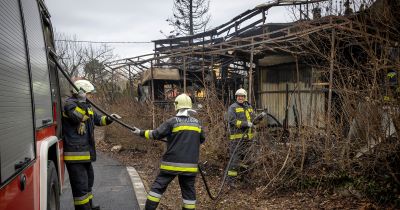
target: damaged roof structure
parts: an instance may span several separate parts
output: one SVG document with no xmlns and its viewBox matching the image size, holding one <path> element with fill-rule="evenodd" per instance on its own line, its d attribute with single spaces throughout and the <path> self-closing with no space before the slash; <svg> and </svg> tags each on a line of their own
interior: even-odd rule
<svg viewBox="0 0 400 210">
<path fill-rule="evenodd" d="M 358 12 L 344 11 L 344 15 L 330 15 L 320 18 L 317 9 L 313 20 L 303 14 L 304 18 L 292 23 L 266 23 L 268 10 L 275 6 L 296 6 L 306 8 L 307 5 L 324 1 L 286 0 L 260 5 L 237 16 L 228 22 L 211 30 L 191 36 L 154 40 L 154 53 L 110 62 L 105 65 L 112 71 L 123 69 L 125 75 L 130 81 L 140 78 L 148 96 L 154 102 L 167 100 L 180 92 L 186 92 L 197 97 L 205 97 L 212 83 L 220 98 L 229 104 L 234 99 L 234 92 L 241 87 L 247 89 L 249 94 L 249 102 L 254 103 L 258 109 L 267 109 L 285 126 L 309 126 L 324 127 L 327 121 L 338 120 L 337 111 L 342 109 L 343 92 L 338 94 L 345 85 L 359 83 L 361 78 L 354 78 L 352 69 L 366 69 L 363 63 L 369 58 L 367 46 L 376 45 L 374 53 L 383 53 L 382 47 L 398 49 L 398 37 L 392 35 L 397 29 L 381 31 L 379 27 L 386 27 L 381 23 L 377 23 L 375 16 L 386 14 L 390 16 L 398 15 L 399 5 L 398 1 L 378 0 L 368 5 L 361 5 Z M 169 76 L 163 77 L 161 72 L 171 72 Z M 377 80 L 381 81 L 383 77 L 378 75 Z M 348 78 L 338 78 L 347 74 Z"/>
</svg>

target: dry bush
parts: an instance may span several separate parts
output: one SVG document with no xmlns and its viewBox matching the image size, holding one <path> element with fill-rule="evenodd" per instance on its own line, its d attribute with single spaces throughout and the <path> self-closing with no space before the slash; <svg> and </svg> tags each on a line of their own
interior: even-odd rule
<svg viewBox="0 0 400 210">
<path fill-rule="evenodd" d="M 205 144 L 201 147 L 201 161 L 208 161 L 210 165 L 215 165 L 220 167 L 224 164 L 228 157 L 228 153 L 227 146 L 228 144 L 226 115 L 227 109 L 222 100 L 218 99 L 216 91 L 211 87 L 206 90 L 207 95 L 204 100 L 200 102 L 204 107 L 198 111 L 198 116 L 202 123 L 206 136 L 206 140 Z"/>
<path fill-rule="evenodd" d="M 264 171 L 267 176 L 264 180 L 264 188 L 266 193 L 285 187 L 306 187 L 321 186 L 333 188 L 342 185 L 354 187 L 363 193 L 383 203 L 399 203 L 400 175 L 400 169 L 395 163 L 399 161 L 399 144 L 397 134 L 393 134 L 394 127 L 399 128 L 399 97 L 395 89 L 389 86 L 386 76 L 389 70 L 396 70 L 399 78 L 400 66 L 399 49 L 399 22 L 397 17 L 399 4 L 392 1 L 381 1 L 382 5 L 377 4 L 373 12 L 368 11 L 354 16 L 339 18 L 339 23 L 351 22 L 350 26 L 335 27 L 329 30 L 322 30 L 305 36 L 299 37 L 302 41 L 292 47 L 293 53 L 303 57 L 310 65 L 319 70 L 323 81 L 329 81 L 329 72 L 333 70 L 333 90 L 332 111 L 329 120 L 325 122 L 325 129 L 315 130 L 301 128 L 293 132 L 284 148 L 264 148 L 269 156 L 261 158 L 258 162 L 265 161 L 264 165 L 270 163 L 271 168 Z M 301 22 L 304 28 L 318 27 L 311 22 Z M 391 100 L 387 101 L 383 100 L 385 96 L 390 96 Z M 273 153 L 281 153 L 275 156 L 280 158 L 275 159 Z M 271 179 L 270 172 L 276 174 Z M 279 162 L 278 166 L 272 162 Z M 284 162 L 282 157 L 287 157 Z"/>
<path fill-rule="evenodd" d="M 287 52 L 290 48 L 293 54 L 303 58 L 307 63 L 320 71 L 321 81 L 329 81 L 329 72 L 333 70 L 333 86 L 332 109 L 329 119 L 324 122 L 325 127 L 321 128 L 300 127 L 291 129 L 291 134 L 287 139 L 268 131 L 259 131 L 256 143 L 248 149 L 246 161 L 252 164 L 252 170 L 245 171 L 242 175 L 247 176 L 262 195 L 269 195 L 280 190 L 305 189 L 311 187 L 331 189 L 344 186 L 348 188 L 357 189 L 362 193 L 382 203 L 394 203 L 399 202 L 400 181 L 400 168 L 396 164 L 399 160 L 399 145 L 398 136 L 392 132 L 395 127 L 400 128 L 399 97 L 394 88 L 388 86 L 386 75 L 390 69 L 396 70 L 399 78 L 400 67 L 399 56 L 399 22 L 397 16 L 399 4 L 391 2 L 392 8 L 382 7 L 380 12 L 371 12 L 361 13 L 357 16 L 339 17 L 338 23 L 351 22 L 351 29 L 347 26 L 335 27 L 329 30 L 321 30 L 298 38 L 302 41 L 293 42 L 289 49 L 287 43 L 281 48 Z M 312 22 L 299 22 L 301 26 L 305 28 L 318 27 Z M 391 96 L 391 101 L 384 101 L 384 96 Z"/>
</svg>

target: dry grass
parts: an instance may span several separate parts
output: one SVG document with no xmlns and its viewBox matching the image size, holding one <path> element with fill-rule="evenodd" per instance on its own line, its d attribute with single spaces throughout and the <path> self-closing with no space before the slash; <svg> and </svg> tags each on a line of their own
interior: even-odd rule
<svg viewBox="0 0 400 210">
<path fill-rule="evenodd" d="M 233 190 L 224 189 L 221 199 L 215 202 L 209 199 L 199 175 L 196 185 L 198 196 L 198 203 L 201 209 L 231 209 L 235 208 L 250 209 L 263 209 L 265 205 L 270 209 L 277 209 L 296 208 L 299 204 L 304 208 L 314 209 L 321 208 L 334 208 L 362 206 L 369 203 L 354 186 L 340 187 L 349 180 L 345 178 L 357 173 L 348 159 L 349 155 L 343 155 L 343 151 L 347 152 L 350 148 L 347 141 L 326 140 L 326 135 L 318 134 L 318 130 L 302 130 L 297 134 L 293 133 L 285 143 L 279 136 L 273 136 L 268 128 L 258 132 L 258 141 L 249 147 L 246 159 L 251 165 L 250 171 L 240 174 L 247 178 L 239 182 L 239 187 Z M 158 164 L 164 149 L 164 143 L 145 140 L 132 134 L 118 125 L 114 124 L 105 128 L 105 142 L 99 144 L 99 148 L 109 153 L 111 146 L 119 144 L 123 146 L 123 150 L 119 153 L 110 153 L 124 163 L 135 167 L 143 179 L 146 187 L 148 189 L 158 173 Z M 206 142 L 201 148 L 201 162 L 208 161 L 204 168 L 213 193 L 218 189 L 228 158 L 228 144 L 226 128 L 226 122 L 221 111 L 225 106 L 220 100 L 210 97 L 202 102 L 204 108 L 197 116 L 202 120 L 207 136 Z M 123 118 L 125 122 L 143 129 L 148 129 L 152 128 L 151 106 L 124 99 L 116 103 L 112 108 L 113 112 L 119 113 Z M 175 209 L 180 208 L 181 202 L 179 187 L 176 181 L 170 185 L 161 202 L 161 209 Z M 174 114 L 172 109 L 165 110 L 157 109 L 157 125 Z M 305 148 L 301 145 L 303 137 L 306 143 Z M 360 159 L 356 161 L 360 163 L 365 159 Z"/>
</svg>

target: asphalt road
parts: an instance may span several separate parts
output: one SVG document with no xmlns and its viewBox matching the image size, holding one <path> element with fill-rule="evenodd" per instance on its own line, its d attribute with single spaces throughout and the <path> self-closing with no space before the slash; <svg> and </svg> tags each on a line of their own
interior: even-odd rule
<svg viewBox="0 0 400 210">
<path fill-rule="evenodd" d="M 101 210 L 140 210 L 135 194 L 132 183 L 127 171 L 126 167 L 122 165 L 117 161 L 107 157 L 104 153 L 98 152 L 97 155 L 97 161 L 93 164 L 95 176 L 93 191 L 94 196 L 93 200 L 95 204 L 100 205 Z M 74 210 L 72 194 L 69 182 L 68 174 L 66 169 L 66 176 L 63 191 L 60 199 L 61 201 L 61 210 Z"/>
</svg>

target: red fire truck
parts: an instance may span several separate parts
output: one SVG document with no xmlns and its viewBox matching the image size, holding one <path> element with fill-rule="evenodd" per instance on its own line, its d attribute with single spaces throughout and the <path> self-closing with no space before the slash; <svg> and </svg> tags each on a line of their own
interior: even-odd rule
<svg viewBox="0 0 400 210">
<path fill-rule="evenodd" d="M 59 77 L 54 61 L 48 53 L 54 50 L 53 30 L 51 26 L 50 17 L 43 0 L 0 0 L 0 7 L 0 210 L 33 210 L 59 209 L 59 198 L 64 177 L 63 144 L 61 133 L 61 102 Z"/>
</svg>

